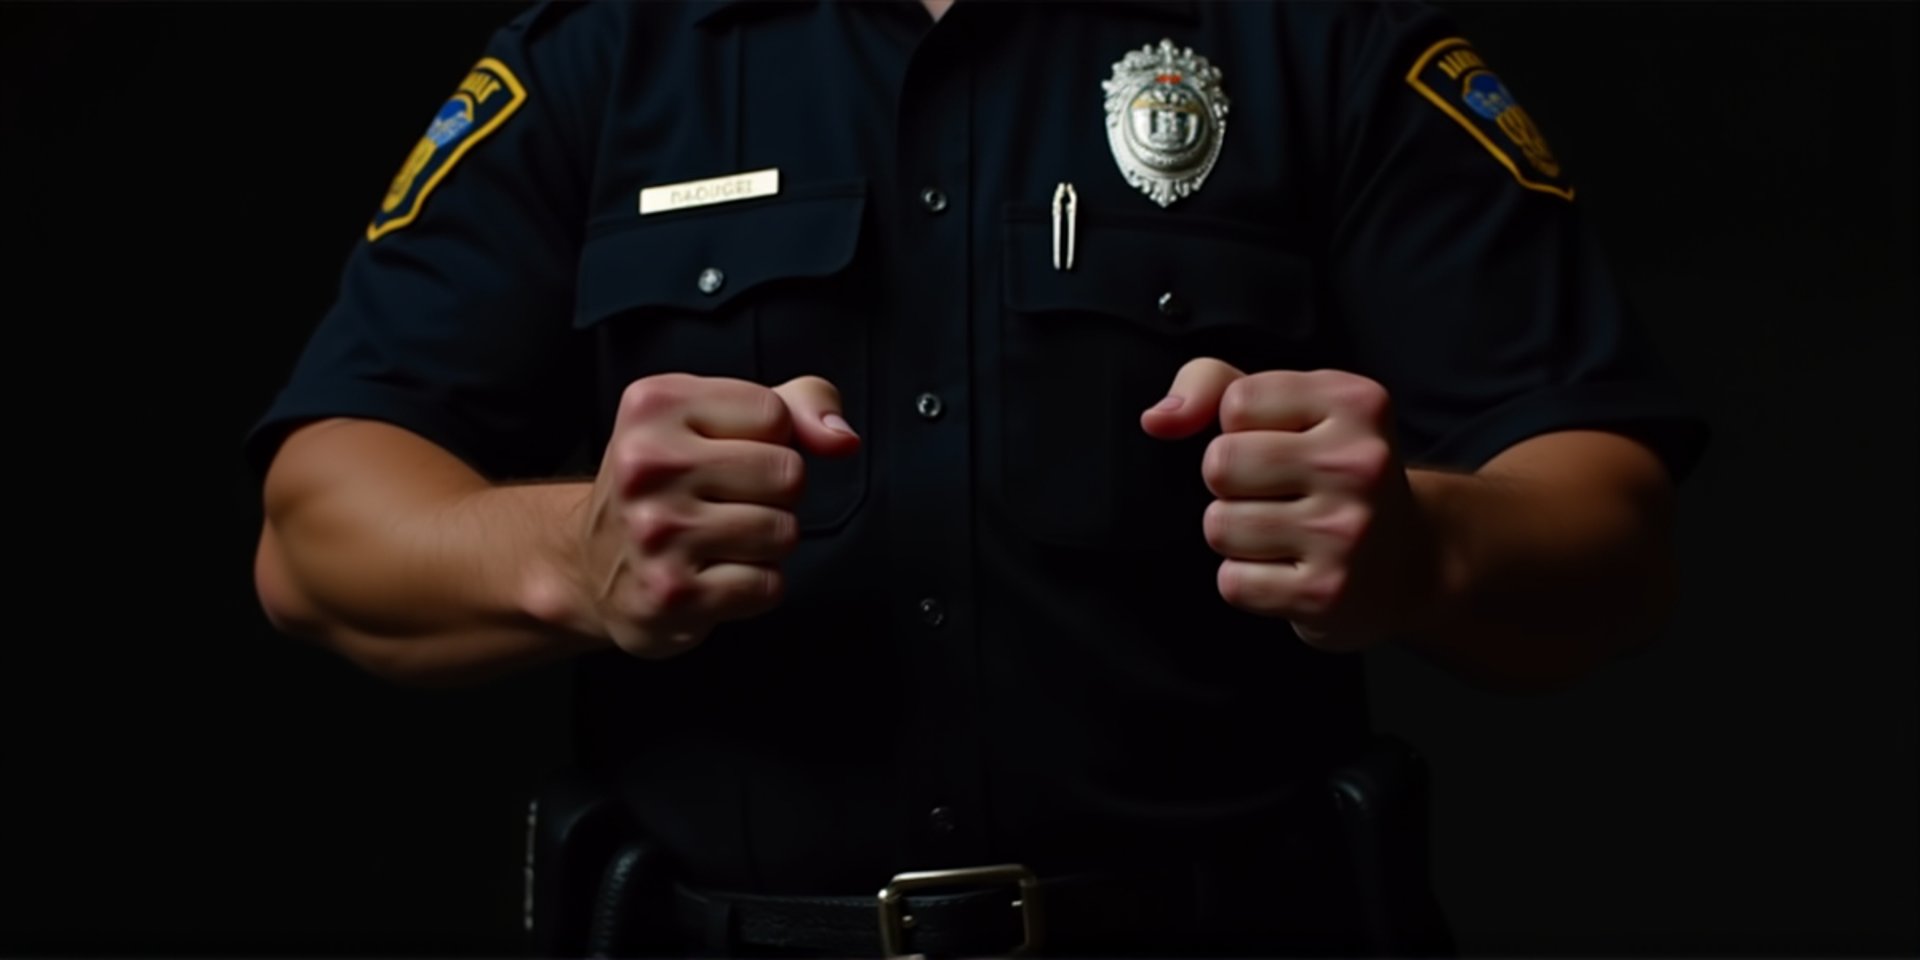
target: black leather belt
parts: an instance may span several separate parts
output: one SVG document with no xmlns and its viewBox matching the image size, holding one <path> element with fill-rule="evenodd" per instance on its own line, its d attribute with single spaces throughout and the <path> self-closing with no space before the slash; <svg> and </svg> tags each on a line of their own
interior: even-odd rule
<svg viewBox="0 0 1920 960">
<path fill-rule="evenodd" d="M 880 894 L 861 896 L 763 896 L 675 885 L 671 859 L 657 843 L 644 837 L 599 840 L 575 847 L 613 847 L 609 856 L 548 857 L 544 873 L 532 873 L 530 924 L 540 956 L 639 957 L 814 955 L 875 958 L 891 950 L 973 957 L 1005 955 L 1032 944 L 1042 953 L 1113 956 L 1457 956 L 1447 918 L 1428 889 L 1426 767 L 1416 752 L 1400 740 L 1380 738 L 1329 774 L 1330 791 L 1309 787 L 1269 819 L 1180 843 L 1106 848 L 1095 858 L 1056 859 L 1054 869 L 1113 871 L 1033 880 L 1017 867 L 899 875 Z M 603 834 L 623 829 L 609 817 L 552 819 L 543 796 L 541 828 Z M 618 808 L 606 799 L 581 809 L 601 814 Z"/>
<path fill-rule="evenodd" d="M 1017 864 L 901 874 L 874 896 L 764 896 L 675 887 L 675 910 L 681 933 L 696 952 L 729 953 L 744 947 L 800 950 L 835 955 L 869 957 L 921 954 L 952 957 L 1006 956 L 1046 949 L 1135 951 L 1154 948 L 1179 952 L 1194 924 L 1192 888 L 1185 877 L 1076 876 L 1041 879 Z"/>
</svg>

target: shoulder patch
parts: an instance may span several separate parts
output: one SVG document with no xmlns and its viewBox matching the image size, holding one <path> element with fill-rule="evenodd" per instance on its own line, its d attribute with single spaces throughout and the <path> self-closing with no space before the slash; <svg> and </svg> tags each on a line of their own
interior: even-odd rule
<svg viewBox="0 0 1920 960">
<path fill-rule="evenodd" d="M 367 240 L 375 240 L 414 221 L 432 191 L 465 153 L 503 124 L 526 100 L 525 88 L 511 70 L 499 60 L 489 57 L 478 62 L 439 110 L 391 183 L 367 231 Z"/>
<path fill-rule="evenodd" d="M 1405 80 L 1428 101 L 1467 130 L 1525 188 L 1572 200 L 1575 193 L 1537 126 L 1467 40 L 1457 37 L 1443 40 L 1426 49 L 1406 75 Z"/>
</svg>

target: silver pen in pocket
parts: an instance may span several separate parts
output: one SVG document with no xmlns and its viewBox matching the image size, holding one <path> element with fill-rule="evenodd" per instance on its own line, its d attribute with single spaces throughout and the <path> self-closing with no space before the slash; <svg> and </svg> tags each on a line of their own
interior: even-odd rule
<svg viewBox="0 0 1920 960">
<path fill-rule="evenodd" d="M 1071 270 L 1074 264 L 1075 238 L 1077 223 L 1077 195 L 1071 183 L 1063 182 L 1057 185 L 1052 201 L 1053 265 L 1056 270 Z M 1063 254 L 1063 232 L 1064 236 L 1064 259 Z"/>
</svg>

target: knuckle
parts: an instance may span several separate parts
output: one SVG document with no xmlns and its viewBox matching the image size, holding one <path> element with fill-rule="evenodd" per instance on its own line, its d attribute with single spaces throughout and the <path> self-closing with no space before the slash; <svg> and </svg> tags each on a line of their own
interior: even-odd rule
<svg viewBox="0 0 1920 960">
<path fill-rule="evenodd" d="M 1291 371 L 1267 371 L 1238 378 L 1229 383 L 1222 393 L 1219 410 L 1220 422 L 1226 424 L 1247 424 L 1255 420 L 1271 397 L 1285 392 Z"/>
<path fill-rule="evenodd" d="M 1232 381 L 1222 393 L 1219 409 L 1219 414 L 1223 422 L 1233 422 L 1243 420 L 1252 409 L 1257 396 L 1257 384 L 1254 377 L 1247 377 Z"/>
<path fill-rule="evenodd" d="M 766 565 L 753 565 L 749 576 L 731 578 L 721 590 L 711 614 L 719 620 L 735 620 L 753 616 L 771 609 L 781 601 L 785 590 L 784 578 L 777 568 Z"/>
<path fill-rule="evenodd" d="M 657 612 L 647 591 L 637 583 L 629 581 L 620 585 L 607 599 L 607 607 L 616 619 L 623 623 L 634 624 L 644 624 L 655 618 Z"/>
<path fill-rule="evenodd" d="M 630 510 L 628 520 L 631 538 L 645 553 L 657 553 L 671 546 L 690 527 L 687 522 L 664 504 L 653 500 L 637 502 Z"/>
<path fill-rule="evenodd" d="M 1356 466 L 1376 474 L 1384 473 L 1391 459 L 1392 453 L 1389 443 L 1381 436 L 1368 436 L 1355 441 L 1351 456 L 1355 459 Z"/>
<path fill-rule="evenodd" d="M 691 470 L 693 465 L 670 447 L 650 437 L 635 437 L 632 442 L 623 447 L 620 474 L 625 480 L 627 488 L 634 490 L 649 490 L 661 488 L 681 478 Z"/>
<path fill-rule="evenodd" d="M 840 400 L 839 392 L 833 383 L 822 377 L 815 375 L 809 375 L 800 377 L 793 381 L 794 385 L 810 392 L 816 392 L 823 396 L 836 401 Z"/>
<path fill-rule="evenodd" d="M 698 585 L 694 578 L 679 571 L 660 567 L 651 585 L 657 607 L 663 613 L 673 613 L 686 610 L 691 606 L 698 593 Z"/>
<path fill-rule="evenodd" d="M 1267 389 L 1286 391 L 1300 388 L 1311 382 L 1312 372 L 1295 369 L 1277 369 L 1262 372 L 1246 378 L 1257 382 Z"/>
<path fill-rule="evenodd" d="M 648 459 L 647 443 L 640 437 L 626 437 L 615 445 L 609 456 L 612 472 L 623 488 L 631 484 Z"/>
<path fill-rule="evenodd" d="M 692 576 L 682 570 L 675 564 L 655 561 L 644 565 L 637 571 L 633 613 L 636 620 L 643 623 L 655 621 L 685 609 L 696 592 L 697 585 Z"/>
<path fill-rule="evenodd" d="M 789 447 L 775 447 L 769 458 L 767 470 L 774 493 L 784 502 L 790 502 L 800 496 L 804 488 L 805 476 L 805 463 L 799 452 Z"/>
<path fill-rule="evenodd" d="M 1350 504 L 1330 511 L 1320 516 L 1309 519 L 1305 525 L 1308 531 L 1329 540 L 1350 545 L 1359 541 L 1371 525 L 1371 511 L 1361 504 Z"/>
<path fill-rule="evenodd" d="M 1382 384 L 1365 377 L 1341 371 L 1324 371 L 1325 387 L 1330 403 L 1374 423 L 1383 422 L 1390 406 L 1388 393 Z"/>
<path fill-rule="evenodd" d="M 768 524 L 767 538 L 769 545 L 782 554 L 789 552 L 797 546 L 799 539 L 798 519 L 793 513 L 786 511 L 773 511 Z"/>
<path fill-rule="evenodd" d="M 1224 553 L 1230 548 L 1229 534 L 1232 527 L 1231 507 L 1224 500 L 1214 500 L 1206 509 L 1202 517 L 1203 534 L 1207 543 L 1215 552 Z"/>
<path fill-rule="evenodd" d="M 623 390 L 619 407 L 620 417 L 624 420 L 651 419 L 678 408 L 691 384 L 692 378 L 684 374 L 662 374 L 634 380 Z"/>
<path fill-rule="evenodd" d="M 1231 434 L 1224 434 L 1211 440 L 1202 458 L 1201 474 L 1208 487 L 1218 493 L 1228 479 L 1236 458 L 1234 453 L 1235 437 Z"/>
<path fill-rule="evenodd" d="M 1297 370 L 1271 370 L 1248 376 L 1234 384 L 1249 392 L 1246 399 L 1251 400 L 1268 395 L 1286 395 L 1308 389 L 1311 384 L 1311 374 Z"/>
<path fill-rule="evenodd" d="M 776 430 L 790 425 L 790 414 L 785 400 L 771 388 L 760 387 L 754 394 L 752 414 L 755 421 Z"/>
<path fill-rule="evenodd" d="M 1382 437 L 1369 436 L 1352 439 L 1321 456 L 1316 466 L 1319 472 L 1343 478 L 1355 486 L 1368 489 L 1385 477 L 1392 455 L 1391 447 Z"/>
<path fill-rule="evenodd" d="M 1297 596 L 1299 605 L 1305 614 L 1316 617 L 1324 617 L 1338 606 L 1346 589 L 1346 577 L 1343 571 L 1329 571 L 1307 579 L 1300 587 Z"/>
<path fill-rule="evenodd" d="M 1252 586 L 1247 578 L 1241 574 L 1239 565 L 1229 561 L 1221 564 L 1217 570 L 1216 583 L 1219 594 L 1229 603 L 1237 607 L 1248 608 L 1257 605 Z"/>
<path fill-rule="evenodd" d="M 771 567 L 762 567 L 756 587 L 756 596 L 763 603 L 770 606 L 779 604 L 785 597 L 785 578 L 778 569 Z"/>
</svg>

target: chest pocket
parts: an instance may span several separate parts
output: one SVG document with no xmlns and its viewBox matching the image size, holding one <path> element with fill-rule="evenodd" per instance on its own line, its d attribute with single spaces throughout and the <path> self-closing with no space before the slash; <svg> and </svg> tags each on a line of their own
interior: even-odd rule
<svg viewBox="0 0 1920 960">
<path fill-rule="evenodd" d="M 1026 533 L 1043 542 L 1108 550 L 1206 549 L 1201 516 L 1212 498 L 1199 472 L 1206 445 L 1218 432 L 1217 425 L 1185 441 L 1158 441 L 1142 431 L 1139 414 L 1165 396 L 1179 367 L 1195 357 L 1216 357 L 1248 372 L 1311 367 L 1316 321 L 1310 260 L 1289 252 L 1277 238 L 1239 224 L 1174 219 L 1163 216 L 1082 212 L 1076 230 L 1073 270 L 1054 268 L 1052 224 L 1044 208 L 1015 206 L 1005 217 L 999 411 L 999 501 Z"/>
<path fill-rule="evenodd" d="M 840 390 L 847 420 L 858 432 L 867 433 L 869 376 L 868 317 L 856 273 L 865 205 L 864 183 L 851 181 L 805 187 L 770 199 L 645 216 L 630 214 L 590 233 L 581 258 L 574 324 L 592 337 L 597 363 L 597 437 L 602 445 L 609 438 L 622 390 L 635 379 L 670 372 L 743 379 L 771 387 L 804 374 L 824 377 Z M 864 449 L 849 458 L 807 458 L 805 492 L 795 511 L 803 536 L 827 533 L 843 524 L 859 507 L 867 489 L 868 459 Z"/>
</svg>

